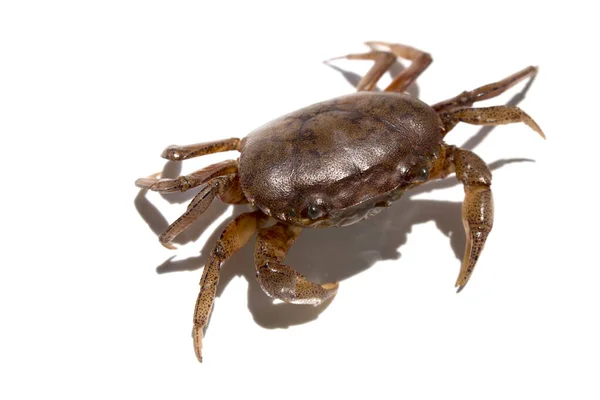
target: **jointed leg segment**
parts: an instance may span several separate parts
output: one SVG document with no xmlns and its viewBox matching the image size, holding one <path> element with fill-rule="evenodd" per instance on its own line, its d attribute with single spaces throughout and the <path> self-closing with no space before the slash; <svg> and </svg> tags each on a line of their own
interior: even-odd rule
<svg viewBox="0 0 600 400">
<path fill-rule="evenodd" d="M 457 179 L 463 183 L 465 191 L 465 197 L 462 209 L 462 217 L 466 235 L 466 244 L 465 253 L 456 285 L 460 291 L 467 283 L 483 248 L 488 235 L 493 225 L 493 201 L 491 189 L 491 173 L 485 162 L 475 154 L 469 151 L 456 148 L 454 152 L 454 162 Z"/>
<path fill-rule="evenodd" d="M 217 177 L 208 182 L 204 188 L 194 197 L 188 206 L 186 211 L 175 221 L 158 237 L 161 244 L 170 249 L 176 248 L 170 243 L 173 239 L 187 228 L 191 224 L 203 213 L 204 213 L 217 195 L 222 200 L 228 200 L 232 198 L 237 198 L 241 192 L 239 185 L 239 180 L 235 174 Z"/>
<path fill-rule="evenodd" d="M 385 47 L 387 51 L 373 50 L 371 52 L 358 54 L 350 54 L 339 58 L 344 58 L 354 60 L 371 60 L 375 62 L 371 68 L 361 80 L 357 86 L 357 91 L 367 91 L 374 90 L 378 81 L 393 64 L 397 58 L 403 58 L 411 61 L 411 65 L 395 77 L 385 91 L 404 92 L 432 62 L 432 58 L 429 54 L 408 46 L 400 44 L 394 44 L 373 41 L 364 43 L 373 49 L 380 47 Z"/>
<path fill-rule="evenodd" d="M 456 172 L 457 179 L 464 185 L 465 195 L 462 210 L 462 219 L 466 234 L 466 243 L 465 252 L 460 272 L 456 284 L 460 291 L 467 283 L 472 273 L 493 224 L 493 202 L 491 188 L 491 173 L 484 161 L 472 152 L 444 144 L 440 153 L 442 158 L 439 162 L 440 169 L 432 174 L 432 179 L 442 178 L 452 172 Z"/>
<path fill-rule="evenodd" d="M 164 158 L 173 161 L 180 161 L 191 158 L 214 153 L 235 150 L 239 150 L 240 139 L 236 138 L 226 139 L 183 146 L 173 145 L 166 148 L 160 156 Z"/>
<path fill-rule="evenodd" d="M 459 276 L 455 285 L 461 290 L 467 284 L 493 224 L 493 202 L 491 188 L 491 173 L 485 162 L 472 152 L 443 144 L 440 150 L 438 159 L 430 175 L 430 179 L 443 178 L 450 173 L 455 172 L 458 179 L 464 184 L 465 194 L 462 210 L 462 217 L 467 239 L 465 252 Z M 545 138 L 541 129 L 531 117 L 517 107 L 509 106 L 500 106 L 480 108 L 470 108 L 474 102 L 488 99 L 498 95 L 527 77 L 534 76 L 538 70 L 534 67 L 529 67 L 508 77 L 501 81 L 480 87 L 433 106 L 434 110 L 438 112 L 446 135 L 459 121 L 476 125 L 496 125 L 520 122 L 524 123 Z"/>
<path fill-rule="evenodd" d="M 384 91 L 404 92 L 432 62 L 432 58 L 430 54 L 412 47 L 400 44 L 389 44 L 389 43 L 373 41 L 365 43 L 369 46 L 380 46 L 387 47 L 397 56 L 411 61 L 410 67 L 408 67 L 397 76 L 393 80 Z"/>
<path fill-rule="evenodd" d="M 208 321 L 213 305 L 219 279 L 220 267 L 226 261 L 236 252 L 244 246 L 249 240 L 262 226 L 269 218 L 259 211 L 254 212 L 242 214 L 235 218 L 225 229 L 219 238 L 209 257 L 203 272 L 200 284 L 200 289 L 195 308 L 193 321 L 194 325 L 193 331 L 194 347 L 196 355 L 199 361 L 203 361 L 201 351 L 202 345 L 203 331 Z"/>
<path fill-rule="evenodd" d="M 135 182 L 138 187 L 164 193 L 183 192 L 202 185 L 207 184 L 193 199 L 188 206 L 186 211 L 159 236 L 159 241 L 166 247 L 172 249 L 176 248 L 170 242 L 182 232 L 206 210 L 217 195 L 224 203 L 238 204 L 247 202 L 241 188 L 237 172 L 238 164 L 237 160 L 228 160 L 214 164 L 190 174 L 173 179 L 158 179 L 153 176 L 146 178 L 140 178 Z M 170 146 L 161 154 L 165 158 L 175 161 L 179 161 L 207 154 L 231 150 L 239 150 L 240 139 L 235 138 L 184 146 Z"/>
<path fill-rule="evenodd" d="M 143 178 L 138 179 L 135 183 L 138 187 L 164 193 L 183 192 L 201 185 L 216 177 L 236 173 L 238 164 L 236 160 L 228 160 L 222 162 L 216 163 L 187 175 L 172 179 L 157 179 L 153 177 Z"/>
<path fill-rule="evenodd" d="M 374 51 L 376 50 L 367 53 L 355 54 L 349 54 L 339 58 L 345 58 L 351 60 L 370 60 L 374 61 L 374 65 L 372 67 L 362 78 L 356 87 L 357 91 L 371 91 L 375 89 L 378 81 L 394 63 L 397 57 L 393 53 L 386 51 Z M 335 58 L 329 61 L 337 59 Z"/>
<path fill-rule="evenodd" d="M 445 133 L 447 133 L 459 122 L 463 122 L 478 125 L 496 125 L 520 122 L 524 123 L 530 127 L 544 138 L 546 138 L 541 129 L 533 119 L 518 107 L 510 106 L 500 106 L 477 108 L 472 108 L 473 103 L 492 98 L 497 96 L 524 79 L 535 76 L 538 68 L 530 66 L 498 82 L 482 86 L 471 91 L 466 91 L 455 97 L 450 99 L 436 104 L 432 107 L 439 115 L 445 127 Z"/>
<path fill-rule="evenodd" d="M 475 102 L 489 99 L 497 96 L 526 78 L 533 77 L 537 74 L 537 68 L 533 66 L 530 66 L 500 81 L 482 86 L 473 90 L 464 92 L 455 97 L 438 103 L 431 107 L 438 113 L 448 112 L 460 108 L 471 107 Z"/>
<path fill-rule="evenodd" d="M 164 193 L 182 192 L 198 186 L 205 185 L 189 204 L 186 211 L 159 236 L 160 241 L 166 248 L 175 248 L 170 242 L 200 216 L 217 196 L 224 202 L 234 204 L 247 202 L 242 190 L 237 172 L 238 164 L 234 159 L 212 165 L 188 175 L 172 179 L 141 178 L 136 181 L 136 186 Z M 200 290 L 194 313 L 194 328 L 193 332 L 195 352 L 199 360 L 202 360 L 201 351 L 203 330 L 207 323 L 213 304 L 219 277 L 220 267 L 230 256 L 241 248 L 264 224 L 269 218 L 261 212 L 242 213 L 228 225 L 218 240 L 209 257 L 200 282 Z M 239 150 L 240 139 L 233 138 L 224 140 L 187 146 L 169 146 L 161 156 L 173 161 L 178 161 L 211 153 L 232 150 Z"/>
<path fill-rule="evenodd" d="M 542 130 L 532 118 L 518 107 L 506 106 L 492 106 L 494 107 L 476 108 L 465 108 L 447 112 L 441 113 L 440 117 L 443 123 L 446 135 L 458 122 L 463 122 L 476 125 L 496 125 L 523 122 L 543 137 L 546 138 Z"/>
</svg>

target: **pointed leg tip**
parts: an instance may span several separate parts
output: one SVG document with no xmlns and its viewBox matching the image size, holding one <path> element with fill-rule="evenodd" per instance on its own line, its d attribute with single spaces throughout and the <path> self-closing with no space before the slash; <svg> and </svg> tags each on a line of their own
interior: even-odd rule
<svg viewBox="0 0 600 400">
<path fill-rule="evenodd" d="M 159 242 L 166 248 L 170 250 L 175 250 L 178 248 L 170 242 L 161 242 L 163 241 Z"/>
<path fill-rule="evenodd" d="M 364 42 L 364 44 L 369 47 L 380 46 L 390 47 L 390 43 L 382 41 L 368 41 Z"/>
<path fill-rule="evenodd" d="M 537 123 L 535 121 L 531 120 L 531 122 L 527 124 L 536 132 L 542 137 L 542 139 L 546 140 L 546 137 L 544 133 Z"/>
<path fill-rule="evenodd" d="M 160 176 L 161 172 L 157 172 L 145 178 L 140 178 L 135 181 L 135 185 L 140 188 L 143 189 L 152 189 L 152 186 L 156 183 L 158 179 L 156 179 Z"/>
<path fill-rule="evenodd" d="M 323 61 L 324 64 L 329 64 L 333 61 L 344 59 L 345 59 L 349 56 L 345 55 L 344 56 L 340 56 L 331 58 Z"/>
<path fill-rule="evenodd" d="M 203 362 L 202 351 L 202 343 L 203 335 L 202 328 L 200 327 L 195 326 L 193 330 L 194 345 L 194 349 L 197 360 L 201 363 Z"/>
<path fill-rule="evenodd" d="M 146 189 L 146 182 L 147 178 L 140 178 L 135 181 L 135 186 L 142 189 Z"/>
<path fill-rule="evenodd" d="M 538 133 L 542 138 L 542 139 L 546 140 L 547 138 L 546 136 L 540 128 L 537 132 L 538 132 Z"/>
<path fill-rule="evenodd" d="M 455 284 L 456 289 L 457 287 L 457 292 L 455 293 L 460 293 L 465 287 L 468 282 L 469 278 L 470 277 L 459 276 Z"/>
<path fill-rule="evenodd" d="M 156 179 L 150 178 L 140 178 L 135 181 L 135 186 L 142 189 L 151 189 L 151 188 L 156 181 Z"/>
</svg>

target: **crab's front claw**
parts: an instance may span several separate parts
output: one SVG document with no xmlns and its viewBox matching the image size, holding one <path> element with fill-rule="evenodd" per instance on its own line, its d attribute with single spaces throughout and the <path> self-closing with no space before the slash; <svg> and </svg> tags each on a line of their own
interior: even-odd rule
<svg viewBox="0 0 600 400">
<path fill-rule="evenodd" d="M 264 292 L 271 297 L 288 303 L 297 304 L 302 304 L 319 305 L 324 301 L 334 296 L 337 292 L 339 285 L 338 283 L 329 283 L 321 285 L 310 281 L 294 269 L 286 265 L 270 263 L 257 269 L 257 278 Z"/>
<path fill-rule="evenodd" d="M 255 247 L 255 259 L 256 277 L 264 292 L 271 297 L 287 303 L 318 305 L 331 298 L 337 293 L 339 283 L 318 284 L 310 281 L 304 276 L 290 266 L 281 264 L 292 243 L 296 240 L 302 229 L 297 227 L 281 223 L 277 224 L 259 231 Z"/>
</svg>

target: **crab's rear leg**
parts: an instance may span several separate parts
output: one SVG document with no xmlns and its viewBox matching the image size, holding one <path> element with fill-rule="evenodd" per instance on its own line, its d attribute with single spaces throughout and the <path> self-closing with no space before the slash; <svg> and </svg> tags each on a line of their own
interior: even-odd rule
<svg viewBox="0 0 600 400">
<path fill-rule="evenodd" d="M 410 67 L 408 67 L 395 77 L 385 91 L 404 92 L 420 75 L 433 61 L 431 55 L 418 49 L 408 46 L 400 44 L 392 44 L 384 42 L 373 41 L 365 43 L 371 47 L 381 46 L 386 47 L 397 56 L 411 61 Z"/>
<path fill-rule="evenodd" d="M 255 248 L 255 260 L 256 276 L 264 292 L 270 296 L 288 303 L 317 305 L 337 294 L 338 283 L 330 283 L 321 285 L 310 281 L 294 269 L 282 263 L 290 247 L 298 237 L 302 228 L 279 223 L 259 231 Z"/>
<path fill-rule="evenodd" d="M 195 308 L 193 322 L 194 326 L 193 331 L 194 347 L 196 355 L 199 361 L 202 361 L 202 355 L 201 351 L 202 347 L 203 331 L 208 321 L 213 305 L 219 279 L 221 265 L 231 257 L 236 252 L 242 248 L 249 240 L 264 224 L 269 218 L 260 211 L 254 212 L 241 214 L 237 217 L 225 228 L 211 252 L 203 271 L 202 277 L 200 281 L 200 289 Z"/>
<path fill-rule="evenodd" d="M 365 75 L 360 80 L 356 87 L 357 91 L 371 91 L 375 89 L 378 81 L 390 68 L 396 61 L 397 57 L 392 53 L 388 51 L 380 51 L 374 50 L 368 53 L 350 54 L 341 57 L 337 57 L 327 61 L 327 62 L 343 58 L 351 60 L 369 60 L 374 61 L 373 65 Z"/>
<path fill-rule="evenodd" d="M 240 140 L 239 138 L 231 138 L 214 141 L 182 146 L 174 145 L 168 146 L 160 156 L 164 158 L 173 161 L 180 161 L 199 156 L 220 152 L 235 150 L 239 150 Z"/>
<path fill-rule="evenodd" d="M 476 102 L 486 100 L 498 96 L 508 89 L 525 79 L 530 77 L 534 78 L 538 71 L 537 67 L 530 66 L 500 81 L 482 86 L 470 91 L 466 91 L 453 98 L 440 102 L 431 107 L 438 113 L 447 112 L 459 108 L 470 107 Z"/>
<path fill-rule="evenodd" d="M 375 89 L 378 81 L 393 64 L 397 58 L 403 58 L 411 61 L 411 65 L 396 76 L 384 91 L 404 92 L 432 62 L 431 56 L 427 53 L 409 46 L 375 41 L 364 43 L 373 49 L 370 53 L 352 54 L 332 59 L 332 60 L 343 58 L 354 60 L 373 60 L 374 64 L 357 85 L 357 91 L 369 91 Z M 387 49 L 384 51 L 376 50 L 377 47 Z"/>
<path fill-rule="evenodd" d="M 518 107 L 510 106 L 492 106 L 494 107 L 474 108 L 465 108 L 439 114 L 444 126 L 445 133 L 448 133 L 458 122 L 462 122 L 477 125 L 498 125 L 523 122 L 539 134 L 542 138 L 546 137 L 537 123 L 527 114 Z"/>
<path fill-rule="evenodd" d="M 217 195 L 224 203 L 235 204 L 248 202 L 243 194 L 237 174 L 229 174 L 231 175 L 217 177 L 209 181 L 206 185 L 192 200 L 183 214 L 175 221 L 158 237 L 161 244 L 170 249 L 176 248 L 170 243 L 174 238 L 182 232 L 198 218 L 201 214 L 205 212 L 214 199 Z"/>
</svg>

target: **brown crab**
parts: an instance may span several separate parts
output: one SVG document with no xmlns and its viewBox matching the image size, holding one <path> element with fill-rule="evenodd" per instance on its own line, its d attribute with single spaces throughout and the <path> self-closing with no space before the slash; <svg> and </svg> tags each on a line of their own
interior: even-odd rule
<svg viewBox="0 0 600 400">
<path fill-rule="evenodd" d="M 483 86 L 431 106 L 403 93 L 433 60 L 429 54 L 404 45 L 369 41 L 370 53 L 348 55 L 341 58 L 375 61 L 374 65 L 357 85 L 358 92 L 312 105 L 274 120 L 253 131 L 243 139 L 233 138 L 185 146 L 169 146 L 161 155 L 168 160 L 179 161 L 216 152 L 239 150 L 240 159 L 224 161 L 175 179 L 140 178 L 135 182 L 138 187 L 164 193 L 181 192 L 203 185 L 184 213 L 159 236 L 160 243 L 174 249 L 170 242 L 206 210 L 215 197 L 226 203 L 235 204 L 250 203 L 255 210 L 237 216 L 224 230 L 210 254 L 200 281 L 200 291 L 194 313 L 194 345 L 197 358 L 201 361 L 202 337 L 214 302 L 221 265 L 256 233 L 255 260 L 256 277 L 267 295 L 285 302 L 316 305 L 334 296 L 338 288 L 338 283 L 316 284 L 282 262 L 288 250 L 304 228 L 350 225 L 377 213 L 399 198 L 406 190 L 454 172 L 465 189 L 462 216 L 467 238 L 464 257 L 456 285 L 461 290 L 469 279 L 492 226 L 493 214 L 490 170 L 482 159 L 473 153 L 444 143 L 443 138 L 459 121 L 480 126 L 524 122 L 543 137 L 542 131 L 532 118 L 517 107 L 505 106 L 473 108 L 473 103 L 495 97 L 525 78 L 535 76 L 537 69 L 531 66 L 498 82 Z M 396 76 L 384 92 L 373 92 L 379 79 L 396 61 L 397 57 L 411 60 L 411 65 Z M 265 227 L 271 217 L 276 223 Z"/>
</svg>

